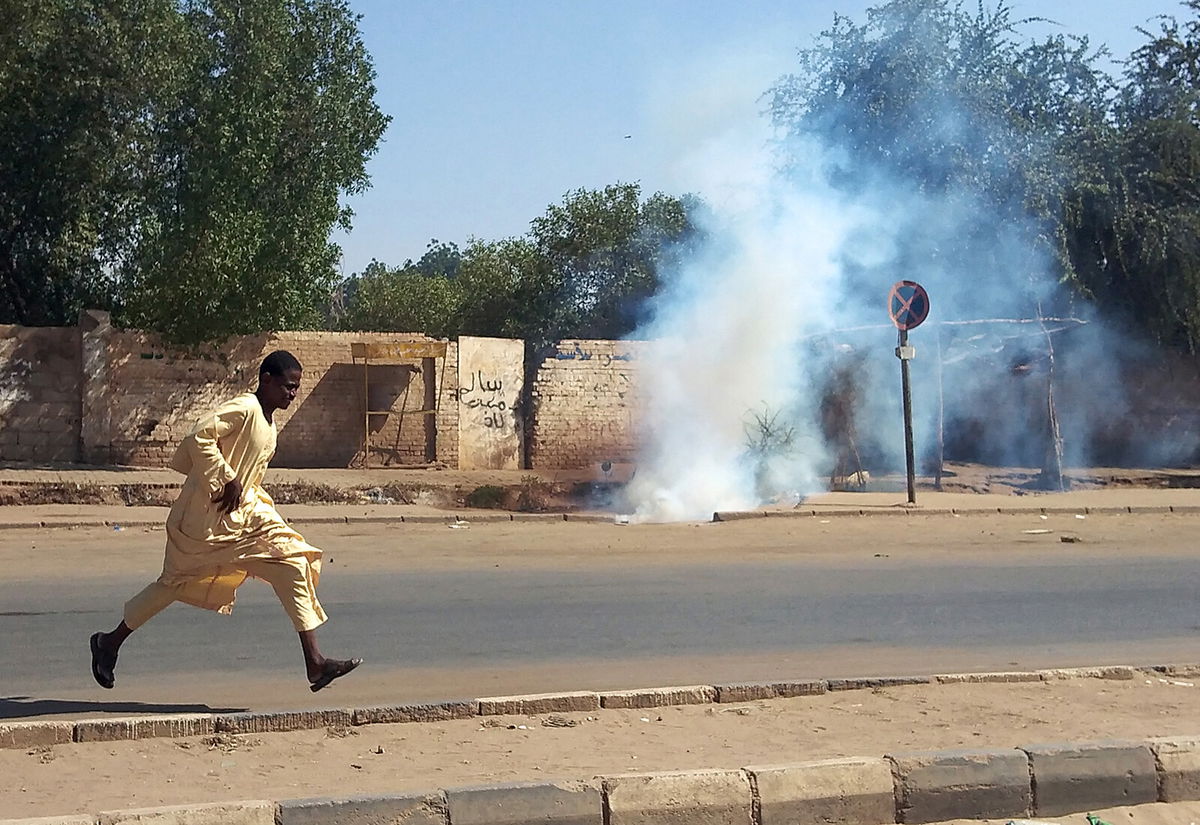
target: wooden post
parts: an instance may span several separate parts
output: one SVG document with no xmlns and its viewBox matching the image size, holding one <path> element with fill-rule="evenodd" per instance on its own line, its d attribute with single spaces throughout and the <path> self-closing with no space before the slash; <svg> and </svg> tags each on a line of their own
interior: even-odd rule
<svg viewBox="0 0 1200 825">
<path fill-rule="evenodd" d="M 425 451 L 424 458 L 427 463 L 435 463 L 437 456 L 437 428 L 436 415 L 439 388 L 436 383 L 435 359 L 431 357 L 423 357 L 421 361 L 421 369 L 424 389 L 423 410 L 425 442 Z"/>
<path fill-rule="evenodd" d="M 370 469 L 369 453 L 370 449 L 370 429 L 371 421 L 369 387 L 369 354 L 365 354 L 363 360 L 363 403 L 364 429 L 363 452 L 363 469 Z"/>
<path fill-rule="evenodd" d="M 1055 358 L 1052 337 L 1045 324 L 1040 304 L 1038 310 L 1038 319 L 1046 340 L 1047 368 L 1046 400 L 1047 404 L 1048 442 L 1042 472 L 1042 485 L 1047 488 L 1054 488 L 1061 492 L 1066 488 L 1062 462 L 1063 454 L 1063 444 L 1057 414 L 1054 392 L 1054 376 Z"/>
</svg>

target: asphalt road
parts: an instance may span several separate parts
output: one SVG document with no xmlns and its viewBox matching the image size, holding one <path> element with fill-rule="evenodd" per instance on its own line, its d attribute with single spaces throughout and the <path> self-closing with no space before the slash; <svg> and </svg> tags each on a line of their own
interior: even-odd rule
<svg viewBox="0 0 1200 825">
<path fill-rule="evenodd" d="M 87 635 L 117 623 L 121 603 L 156 574 L 162 538 L 156 531 L 117 536 L 103 531 L 8 531 L 0 536 L 0 559 L 10 573 L 0 580 L 0 718 L 184 710 L 332 706 L 569 689 L 598 689 L 780 678 L 1200 660 L 1200 619 L 1196 603 L 1200 556 L 1191 550 L 1200 517 L 1136 516 L 1053 523 L 1018 517 L 854 519 L 851 523 L 735 524 L 696 527 L 528 526 L 448 532 L 436 526 L 399 534 L 383 527 L 340 533 L 334 527 L 311 531 L 333 558 L 319 592 L 332 620 L 319 634 L 326 654 L 364 656 L 369 664 L 325 693 L 311 695 L 303 680 L 298 643 L 268 586 L 256 581 L 244 586 L 232 618 L 175 605 L 134 635 L 122 653 L 116 691 L 103 691 L 90 682 Z M 1062 532 L 1082 536 L 1077 545 L 1059 542 Z"/>
</svg>

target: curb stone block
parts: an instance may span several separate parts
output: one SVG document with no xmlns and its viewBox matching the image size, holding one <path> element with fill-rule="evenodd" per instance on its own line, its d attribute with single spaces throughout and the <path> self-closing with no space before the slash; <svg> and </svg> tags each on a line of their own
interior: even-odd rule
<svg viewBox="0 0 1200 825">
<path fill-rule="evenodd" d="M 1184 738 L 1164 738 L 1152 740 L 1150 744 L 1156 760 L 1159 785 L 1159 802 L 1171 802 L 1200 800 L 1200 737 Z"/>
<path fill-rule="evenodd" d="M 253 712 L 219 715 L 215 718 L 215 731 L 219 733 L 234 733 L 239 734 L 280 732 L 315 729 L 330 726 L 340 727 L 352 725 L 353 713 L 347 709 L 326 709 L 324 710 L 264 712 Z"/>
<path fill-rule="evenodd" d="M 353 709 L 352 720 L 354 725 L 444 721 L 471 718 L 477 716 L 478 704 L 474 701 L 455 701 L 438 703 L 379 706 Z"/>
<path fill-rule="evenodd" d="M 73 742 L 75 723 L 63 721 L 53 721 L 51 722 L 12 722 L 0 723 L 0 748 L 25 748 L 47 746 Z"/>
<path fill-rule="evenodd" d="M 481 698 L 477 700 L 479 709 L 479 715 L 533 715 L 549 713 L 596 710 L 600 708 L 599 694 L 591 692 L 574 692 L 570 693 L 538 694 Z"/>
<path fill-rule="evenodd" d="M 932 676 L 883 676 L 881 677 L 872 677 L 841 679 L 832 679 L 827 681 L 827 690 L 832 691 L 838 691 L 868 689 L 925 684 L 931 684 L 934 680 Z"/>
<path fill-rule="evenodd" d="M 1018 683 L 1043 681 L 1042 673 L 1035 671 L 1012 671 L 1011 672 L 965 673 L 941 674 L 934 676 L 935 681 L 940 684 L 985 683 Z"/>
<path fill-rule="evenodd" d="M 762 825 L 793 825 L 797 823 L 825 823 L 829 825 L 861 825 L 894 822 L 896 810 L 891 764 L 883 758 L 848 758 L 826 760 L 790 765 L 751 767 L 744 768 L 752 780 L 760 812 L 758 822 Z"/>
<path fill-rule="evenodd" d="M 1022 751 L 949 750 L 945 751 L 890 755 L 896 786 L 896 796 L 899 819 L 905 823 L 927 823 L 963 818 L 978 819 L 1028 816 L 1034 803 L 1028 759 Z"/>
<path fill-rule="evenodd" d="M 715 686 L 715 701 L 719 703 L 732 703 L 774 699 L 778 696 L 773 684 L 766 682 L 756 682 L 752 683 L 720 684 Z"/>
<path fill-rule="evenodd" d="M 772 683 L 778 698 L 793 698 L 805 696 L 822 695 L 828 692 L 828 683 L 824 680 L 802 680 L 798 681 L 785 681 Z"/>
<path fill-rule="evenodd" d="M 603 807 L 599 788 L 593 784 L 582 782 L 565 782 L 561 783 L 526 783 L 453 789 L 446 791 L 449 819 L 456 825 L 524 825 L 535 822 L 550 825 L 603 825 Z"/>
<path fill-rule="evenodd" d="M 749 777 L 742 771 L 704 771 L 615 775 L 603 778 L 608 825 L 752 825 L 753 800 Z"/>
<path fill-rule="evenodd" d="M 448 816 L 444 796 L 437 794 L 390 795 L 295 799 L 280 802 L 277 825 L 379 825 L 383 823 L 403 823 L 407 825 L 448 825 Z"/>
<path fill-rule="evenodd" d="M 600 707 L 608 709 L 635 709 L 712 703 L 717 700 L 718 690 L 711 686 L 680 686 L 678 687 L 653 688 L 605 692 L 600 694 Z"/>
<path fill-rule="evenodd" d="M 1064 679 L 1095 678 L 1117 680 L 1131 680 L 1135 677 L 1134 668 L 1127 666 L 1105 666 L 1101 667 L 1093 667 L 1046 669 L 1037 671 L 1044 681 Z"/>
<path fill-rule="evenodd" d="M 1200 664 L 1169 664 L 1167 665 L 1155 666 L 1150 669 L 1164 676 L 1185 677 L 1194 677 L 1200 674 Z"/>
<path fill-rule="evenodd" d="M 106 812 L 101 812 L 98 817 L 98 825 L 197 825 L 275 825 L 276 803 L 269 801 L 244 801 L 238 802 L 192 805 L 185 805 Z"/>
<path fill-rule="evenodd" d="M 215 730 L 214 717 L 210 715 L 180 714 L 174 715 L 81 720 L 75 723 L 75 742 L 113 741 L 165 737 L 182 737 L 212 734 Z"/>
<path fill-rule="evenodd" d="M 1102 808 L 1143 804 L 1158 801 L 1157 768 L 1154 756 L 1147 744 L 1127 743 L 1105 743 L 1090 745 L 1055 744 L 1023 747 L 1029 758 L 1034 787 L 1034 814 L 1038 816 L 1056 816 Z"/>
<path fill-rule="evenodd" d="M 716 702 L 721 703 L 729 703 L 781 698 L 791 698 L 824 694 L 827 690 L 827 684 L 822 680 L 807 680 L 803 681 L 779 682 L 753 682 L 716 685 Z"/>
<path fill-rule="evenodd" d="M 718 511 L 713 513 L 712 522 L 725 522 L 750 519 L 755 518 L 765 518 L 765 511 Z"/>
</svg>

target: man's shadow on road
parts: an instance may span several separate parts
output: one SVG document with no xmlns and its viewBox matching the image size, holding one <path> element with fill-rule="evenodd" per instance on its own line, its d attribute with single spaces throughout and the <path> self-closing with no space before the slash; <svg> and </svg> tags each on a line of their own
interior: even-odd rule
<svg viewBox="0 0 1200 825">
<path fill-rule="evenodd" d="M 44 699 L 23 696 L 0 697 L 0 720 L 63 714 L 69 714 L 93 712 L 107 714 L 179 714 L 188 713 L 203 714 L 243 712 L 247 708 L 215 708 L 202 704 L 166 704 L 116 701 L 112 702 L 72 700 Z"/>
</svg>

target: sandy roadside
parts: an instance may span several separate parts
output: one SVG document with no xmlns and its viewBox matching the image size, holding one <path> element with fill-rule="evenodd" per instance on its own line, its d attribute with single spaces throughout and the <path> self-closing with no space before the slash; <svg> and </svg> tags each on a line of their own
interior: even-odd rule
<svg viewBox="0 0 1200 825">
<path fill-rule="evenodd" d="M 798 762 L 831 757 L 950 748 L 1009 748 L 1024 744 L 1199 734 L 1200 690 L 1195 681 L 1140 674 L 1132 681 L 1077 679 L 1035 683 L 908 686 L 732 705 L 686 706 L 647 710 L 608 710 L 535 717 L 484 717 L 450 722 L 382 725 L 276 734 L 61 745 L 46 749 L 0 751 L 0 809 L 6 816 L 31 817 L 136 807 L 246 799 L 425 790 L 493 782 L 589 777 L 616 772 L 738 767 L 754 764 Z"/>
</svg>

